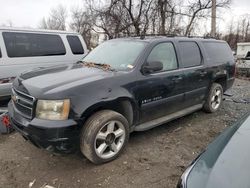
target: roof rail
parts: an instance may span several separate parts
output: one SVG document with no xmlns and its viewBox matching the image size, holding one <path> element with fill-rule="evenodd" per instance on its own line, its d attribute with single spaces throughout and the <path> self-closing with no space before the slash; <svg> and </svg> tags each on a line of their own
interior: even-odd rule
<svg viewBox="0 0 250 188">
<path fill-rule="evenodd" d="M 140 36 L 137 37 L 141 37 L 139 38 L 143 39 L 147 36 L 155 36 L 168 37 L 176 37 L 179 35 L 173 34 L 144 34 Z"/>
<path fill-rule="evenodd" d="M 145 37 L 155 37 L 153 36 L 158 37 L 156 36 L 161 37 L 179 37 L 192 38 L 196 38 L 211 39 L 218 39 L 213 37 L 207 36 L 196 36 L 188 35 L 188 36 L 173 34 L 146 34 L 138 35 L 134 34 L 136 35 L 123 36 L 126 37 L 137 37 L 141 39 L 145 39 Z"/>
</svg>

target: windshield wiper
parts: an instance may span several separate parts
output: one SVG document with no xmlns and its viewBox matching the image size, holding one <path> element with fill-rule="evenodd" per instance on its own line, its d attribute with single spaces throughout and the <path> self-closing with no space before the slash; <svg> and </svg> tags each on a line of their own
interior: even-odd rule
<svg viewBox="0 0 250 188">
<path fill-rule="evenodd" d="M 103 70 L 115 71 L 117 71 L 113 68 L 108 64 L 102 63 L 98 63 L 92 62 L 82 61 L 82 65 L 89 67 L 93 67 L 100 68 Z"/>
</svg>

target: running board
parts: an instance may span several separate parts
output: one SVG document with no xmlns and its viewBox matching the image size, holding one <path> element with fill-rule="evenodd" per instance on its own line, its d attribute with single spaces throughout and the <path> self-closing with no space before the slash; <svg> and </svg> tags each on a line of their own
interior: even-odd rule
<svg viewBox="0 0 250 188">
<path fill-rule="evenodd" d="M 140 124 L 134 127 L 134 131 L 145 131 L 160 125 L 164 123 L 166 123 L 170 121 L 181 117 L 185 115 L 189 114 L 202 108 L 203 106 L 203 104 L 199 104 L 182 110 L 168 115 L 162 117 L 151 121 Z"/>
</svg>

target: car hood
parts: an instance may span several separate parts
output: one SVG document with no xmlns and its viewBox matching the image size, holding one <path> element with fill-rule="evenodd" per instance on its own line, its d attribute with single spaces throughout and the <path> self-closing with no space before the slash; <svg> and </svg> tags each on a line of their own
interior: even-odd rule
<svg viewBox="0 0 250 188">
<path fill-rule="evenodd" d="M 67 86 L 65 89 L 69 87 L 69 85 L 73 87 L 73 86 L 77 86 L 86 84 L 102 79 L 114 76 L 115 72 L 110 71 L 108 70 L 104 70 L 100 68 L 90 67 L 83 66 L 82 64 L 73 64 L 71 65 L 67 65 L 57 66 L 45 68 L 40 68 L 27 72 L 23 73 L 17 78 L 15 80 L 13 84 L 15 89 L 28 93 L 33 96 L 42 95 L 43 98 L 46 93 L 52 90 L 56 91 L 56 88 L 62 88 L 63 86 Z"/>
<path fill-rule="evenodd" d="M 187 178 L 186 187 L 189 188 L 219 188 L 223 187 L 230 188 L 245 188 L 250 187 L 250 177 L 249 179 L 250 171 L 250 118 L 249 114 L 243 118 L 235 125 L 230 127 L 219 136 L 211 143 L 203 154 L 198 158 L 189 174 Z"/>
</svg>

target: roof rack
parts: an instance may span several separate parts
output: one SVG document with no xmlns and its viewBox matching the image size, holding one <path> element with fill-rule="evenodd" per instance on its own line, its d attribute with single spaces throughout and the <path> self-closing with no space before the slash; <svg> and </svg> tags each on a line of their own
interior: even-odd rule
<svg viewBox="0 0 250 188">
<path fill-rule="evenodd" d="M 141 37 L 139 38 L 143 39 L 147 36 L 152 36 L 155 37 L 153 36 L 166 37 L 176 37 L 179 35 L 173 34 L 145 34 L 137 37 Z"/>
<path fill-rule="evenodd" d="M 207 36 L 194 36 L 188 35 L 188 36 L 173 34 L 144 34 L 142 35 L 135 35 L 125 36 L 128 37 L 137 37 L 141 39 L 145 39 L 145 37 L 158 37 L 156 36 L 161 37 L 180 37 L 191 38 L 195 38 L 210 39 L 218 39 L 213 37 Z"/>
</svg>

